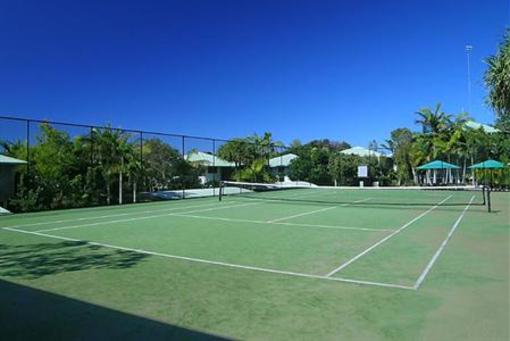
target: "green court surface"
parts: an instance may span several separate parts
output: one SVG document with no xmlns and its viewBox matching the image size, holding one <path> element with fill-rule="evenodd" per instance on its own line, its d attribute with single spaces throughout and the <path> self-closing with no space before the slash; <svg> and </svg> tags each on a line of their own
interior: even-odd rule
<svg viewBox="0 0 510 341">
<path fill-rule="evenodd" d="M 0 318 L 4 339 L 49 338 L 173 338 L 182 339 L 211 338 L 258 339 L 447 340 L 509 340 L 509 245 L 510 193 L 492 193 L 492 213 L 488 213 L 480 191 L 365 191 L 303 189 L 265 193 L 261 195 L 226 195 L 221 202 L 215 197 L 120 206 L 43 212 L 0 217 Z"/>
</svg>

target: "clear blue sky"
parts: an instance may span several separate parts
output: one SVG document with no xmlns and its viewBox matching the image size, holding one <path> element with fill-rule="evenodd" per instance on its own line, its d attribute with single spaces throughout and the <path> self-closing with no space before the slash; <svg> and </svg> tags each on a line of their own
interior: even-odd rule
<svg viewBox="0 0 510 341">
<path fill-rule="evenodd" d="M 441 101 L 448 112 L 456 113 L 467 108 L 466 61 L 464 45 L 470 42 L 474 47 L 472 58 L 473 91 L 471 113 L 479 122 L 493 122 L 493 113 L 484 103 L 485 90 L 483 84 L 484 58 L 495 52 L 497 44 L 510 20 L 509 0 L 427 0 L 249 1 L 245 0 L 119 1 L 0 1 L 0 113 L 39 118 L 98 124 L 109 122 L 115 126 L 227 138 L 258 132 L 271 131 L 277 139 L 288 142 L 295 138 L 305 141 L 316 138 L 340 139 L 366 146 L 371 139 L 383 140 L 393 128 L 404 126 L 414 128 L 414 111 Z"/>
</svg>

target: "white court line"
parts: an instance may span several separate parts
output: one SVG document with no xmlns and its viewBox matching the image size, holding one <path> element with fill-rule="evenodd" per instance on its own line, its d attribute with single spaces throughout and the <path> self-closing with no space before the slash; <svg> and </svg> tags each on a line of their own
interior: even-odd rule
<svg viewBox="0 0 510 341">
<path fill-rule="evenodd" d="M 336 206 L 332 206 L 334 207 L 328 207 L 312 211 L 302 213 L 290 216 L 280 218 L 272 220 L 267 221 L 267 223 L 273 223 L 281 221 L 299 217 L 309 215 L 318 213 L 322 212 L 336 208 Z"/>
<path fill-rule="evenodd" d="M 351 230 L 368 231 L 372 232 L 387 231 L 394 231 L 394 229 L 383 229 L 369 228 L 349 226 L 325 225 L 305 224 L 285 222 L 272 222 L 242 219 L 221 217 L 203 216 L 175 213 L 171 215 L 174 216 L 183 217 L 207 220 L 215 220 L 231 222 L 237 222 L 258 224 L 269 225 L 284 225 L 288 226 L 309 227 L 317 228 L 334 229 Z"/>
<path fill-rule="evenodd" d="M 13 229 L 13 228 L 4 227 L 3 229 L 9 231 L 35 235 L 50 238 L 69 241 L 86 243 L 92 245 L 144 254 L 168 258 L 188 261 L 193 262 L 220 266 L 247 270 L 270 273 L 291 276 L 334 281 L 362 285 L 411 290 L 416 290 L 412 287 L 395 284 L 360 280 L 335 277 L 330 277 L 287 271 L 244 265 L 209 260 L 168 254 L 164 253 L 125 247 L 109 244 L 82 240 L 54 235 L 38 232 Z"/>
<path fill-rule="evenodd" d="M 37 232 L 46 232 L 64 230 L 85 227 L 97 226 L 101 225 L 128 222 L 141 220 L 152 219 L 161 217 L 172 216 L 174 213 L 165 214 L 146 216 L 136 217 L 132 218 L 115 220 L 111 221 L 106 221 L 94 223 L 75 225 L 59 227 L 34 231 Z M 241 207 L 255 205 L 254 203 L 246 203 L 244 204 L 237 205 L 216 207 L 205 209 L 194 210 L 182 213 L 195 213 L 216 210 Z"/>
<path fill-rule="evenodd" d="M 476 196 L 472 196 L 468 204 L 464 209 L 452 227 L 447 236 L 443 241 L 441 245 L 429 262 L 424 270 L 419 277 L 414 286 L 415 290 L 419 288 L 425 279 L 434 264 L 437 260 L 440 255 L 453 235 L 469 208 Z"/>
<path fill-rule="evenodd" d="M 40 226 L 44 225 L 70 222 L 91 220 L 122 216 L 138 214 L 142 213 L 142 214 L 158 212 L 167 211 L 171 211 L 181 209 L 188 209 L 200 207 L 217 206 L 217 202 L 208 204 L 187 206 L 177 207 L 164 208 L 160 209 L 150 210 L 131 212 L 116 214 L 107 215 L 90 217 L 86 217 L 70 219 L 61 220 L 55 221 L 47 221 L 43 222 L 26 224 L 9 226 L 4 227 L 17 228 L 36 226 Z M 126 208 L 129 209 L 129 205 L 122 208 Z"/>
<path fill-rule="evenodd" d="M 336 208 L 340 206 L 348 206 L 352 204 L 357 203 L 364 202 L 369 200 L 372 198 L 368 198 L 360 200 L 354 201 L 350 203 L 346 203 L 338 206 L 327 207 L 322 209 L 314 210 L 315 211 L 306 212 L 290 216 L 280 218 L 272 220 L 267 221 L 267 223 L 273 223 L 291 219 L 299 217 L 313 214 L 322 212 Z"/>
<path fill-rule="evenodd" d="M 371 231 L 375 232 L 380 231 L 394 231 L 394 229 L 386 228 L 369 228 L 361 227 L 339 226 L 332 225 L 312 224 L 292 223 L 290 222 L 278 222 L 273 224 L 279 225 L 300 226 L 304 226 L 326 228 L 348 229 L 354 230 L 367 231 Z"/>
<path fill-rule="evenodd" d="M 328 277 L 332 276 L 343 269 L 375 248 L 402 231 L 418 220 L 425 216 L 443 203 L 452 197 L 452 194 L 434 206 L 430 208 L 426 211 L 422 213 L 396 230 L 392 233 L 377 242 L 354 257 L 344 263 L 327 274 L 325 275 Z"/>
</svg>

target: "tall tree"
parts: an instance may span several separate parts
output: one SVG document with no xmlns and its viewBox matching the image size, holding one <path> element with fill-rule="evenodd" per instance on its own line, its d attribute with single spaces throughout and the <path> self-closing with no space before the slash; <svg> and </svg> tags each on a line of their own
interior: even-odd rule
<svg viewBox="0 0 510 341">
<path fill-rule="evenodd" d="M 438 103 L 433 110 L 429 108 L 423 108 L 415 113 L 419 116 L 415 121 L 418 125 L 419 123 L 422 127 L 422 132 L 425 134 L 430 134 L 435 135 L 440 133 L 447 129 L 450 121 L 452 117 L 441 110 L 441 103 Z"/>
<path fill-rule="evenodd" d="M 184 160 L 178 150 L 162 140 L 157 138 L 153 138 L 144 141 L 143 148 L 143 165 L 144 173 L 149 191 L 154 191 L 162 189 L 173 189 L 182 188 L 182 180 L 184 174 L 180 174 L 178 170 L 188 170 L 186 169 L 181 169 L 181 164 Z"/>
<path fill-rule="evenodd" d="M 499 46 L 498 50 L 495 55 L 488 57 L 486 61 L 488 67 L 485 73 L 485 83 L 489 91 L 487 101 L 497 114 L 497 124 L 499 128 L 508 132 L 510 131 L 510 29 L 507 29 Z"/>
<path fill-rule="evenodd" d="M 128 136 L 119 130 L 108 127 L 106 128 L 96 130 L 94 136 L 97 155 L 106 187 L 106 201 L 108 205 L 111 204 L 111 187 L 114 175 L 118 173 L 120 182 L 119 192 L 121 192 L 124 157 Z M 119 200 L 122 200 L 120 198 L 123 193 L 119 193 Z"/>
<path fill-rule="evenodd" d="M 283 147 L 283 144 L 281 142 L 273 140 L 271 133 L 265 132 L 263 136 L 258 136 L 260 135 L 255 134 L 246 138 L 246 141 L 252 145 L 253 145 L 254 151 L 257 159 L 260 158 L 266 159 L 269 164 L 269 159 L 277 154 L 279 148 Z"/>
<path fill-rule="evenodd" d="M 257 155 L 254 144 L 249 142 L 245 139 L 241 138 L 237 138 L 225 143 L 219 147 L 218 152 L 219 157 L 231 162 L 235 163 L 236 167 L 244 165 L 248 165 L 256 159 Z"/>
<path fill-rule="evenodd" d="M 399 185 L 407 183 L 411 180 L 413 174 L 412 169 L 411 152 L 413 141 L 413 134 L 408 128 L 400 128 L 392 131 L 390 140 L 388 142 L 388 148 L 392 151 L 394 163 L 396 167 L 397 180 Z"/>
</svg>

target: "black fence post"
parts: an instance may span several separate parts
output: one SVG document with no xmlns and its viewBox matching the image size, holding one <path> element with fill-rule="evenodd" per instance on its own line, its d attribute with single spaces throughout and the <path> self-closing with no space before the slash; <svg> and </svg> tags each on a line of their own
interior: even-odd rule
<svg viewBox="0 0 510 341">
<path fill-rule="evenodd" d="M 94 129 L 91 125 L 90 130 L 90 166 L 92 167 L 94 163 Z"/>
<path fill-rule="evenodd" d="M 27 170 L 27 177 L 29 176 L 30 170 L 30 120 L 27 119 L 26 122 L 26 134 L 27 140 L 26 144 Z"/>
<path fill-rule="evenodd" d="M 185 137 L 183 134 L 182 139 L 182 154 L 183 162 L 185 162 Z M 182 174 L 180 175 L 182 180 L 181 182 L 182 186 L 182 198 L 185 199 L 185 180 Z"/>
<path fill-rule="evenodd" d="M 143 132 L 141 131 L 139 132 L 140 138 L 140 143 L 139 141 L 140 151 L 139 155 L 140 167 L 140 172 L 139 177 L 140 185 L 144 184 L 143 185 L 145 190 L 146 182 L 146 180 L 144 171 L 143 154 Z M 138 193 L 140 189 L 141 188 L 137 188 Z"/>
<path fill-rule="evenodd" d="M 216 180 L 217 182 L 218 169 L 215 162 L 216 160 L 216 140 L 214 139 L 212 140 L 213 150 L 213 166 L 215 171 L 213 174 L 213 197 L 216 196 L 215 190 Z"/>
</svg>

